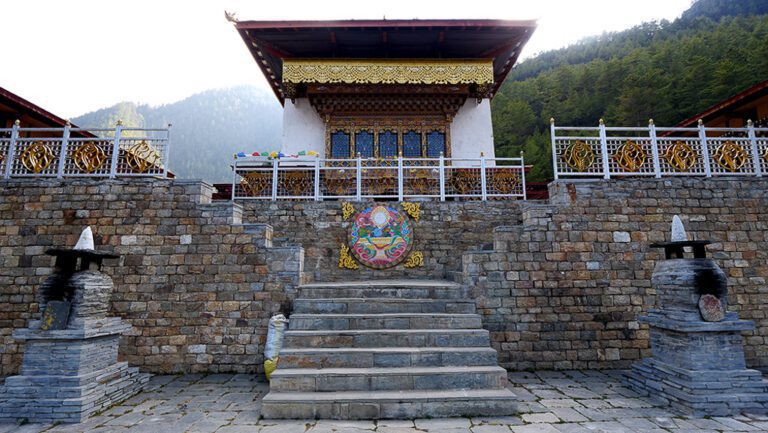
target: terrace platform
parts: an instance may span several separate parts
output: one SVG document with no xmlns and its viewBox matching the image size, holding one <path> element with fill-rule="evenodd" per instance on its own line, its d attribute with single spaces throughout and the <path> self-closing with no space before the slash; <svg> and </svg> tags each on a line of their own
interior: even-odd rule
<svg viewBox="0 0 768 433">
<path fill-rule="evenodd" d="M 508 386 L 520 399 L 518 416 L 496 417 L 364 421 L 300 420 L 281 421 L 260 419 L 262 398 L 268 390 L 268 385 L 253 375 L 218 374 L 212 375 L 154 376 L 144 392 L 80 424 L 58 425 L 29 425 L 0 424 L 0 433 L 105 433 L 163 432 L 238 433 L 368 433 L 372 432 L 387 433 L 601 433 L 636 433 L 689 432 L 706 433 L 759 432 L 768 430 L 768 416 L 761 414 L 705 418 L 680 416 L 651 399 L 635 394 L 622 384 L 620 378 L 622 371 L 573 370 L 569 371 L 541 371 L 534 373 L 510 373 Z"/>
</svg>

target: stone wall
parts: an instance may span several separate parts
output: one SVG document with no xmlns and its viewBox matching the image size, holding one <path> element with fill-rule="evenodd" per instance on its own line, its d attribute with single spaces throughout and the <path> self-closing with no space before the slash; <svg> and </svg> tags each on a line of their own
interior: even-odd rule
<svg viewBox="0 0 768 433">
<path fill-rule="evenodd" d="M 338 269 L 340 245 L 347 240 L 352 218 L 343 221 L 340 201 L 318 202 L 311 201 L 299 202 L 280 201 L 276 202 L 250 201 L 244 203 L 243 221 L 268 224 L 274 228 L 276 244 L 301 245 L 305 252 L 304 270 L 316 281 L 356 280 L 370 278 L 453 278 L 455 273 L 461 270 L 461 252 L 491 246 L 494 227 L 520 223 L 520 201 L 498 201 L 488 202 L 474 201 L 454 202 L 422 201 L 419 221 L 414 223 L 415 244 L 412 251 L 423 251 L 425 267 L 408 269 L 402 264 L 386 270 L 377 270 L 361 267 L 357 270 Z M 372 204 L 369 202 L 351 203 L 359 211 Z M 383 202 L 388 205 L 402 210 L 396 202 Z"/>
<path fill-rule="evenodd" d="M 73 245 L 83 227 L 92 224 L 98 243 L 123 255 L 119 261 L 104 266 L 116 285 L 110 312 L 127 320 L 135 329 L 121 343 L 120 358 L 148 372 L 259 372 L 268 316 L 287 311 L 300 281 L 378 278 L 453 278 L 469 284 L 504 366 L 515 369 L 624 368 L 647 353 L 648 333 L 634 318 L 655 303 L 650 278 L 655 262 L 663 256 L 647 244 L 667 238 L 672 215 L 680 214 L 695 238 L 714 240 L 709 249 L 730 278 L 729 306 L 757 324 L 757 331 L 745 335 L 748 366 L 768 368 L 768 321 L 764 307 L 768 293 L 768 183 L 759 179 L 689 179 L 556 182 L 550 186 L 551 202 L 423 202 L 414 248 L 424 252 L 426 267 L 414 269 L 339 271 L 338 247 L 346 239 L 349 221 L 342 221 L 340 202 L 211 202 L 211 187 L 201 182 L 162 180 L 16 180 L 0 181 L 0 375 L 17 373 L 22 349 L 10 336 L 13 329 L 25 327 L 28 320 L 39 316 L 35 292 L 50 270 L 53 259 L 43 254 L 47 247 Z"/>
<path fill-rule="evenodd" d="M 207 371 L 250 372 L 261 369 L 268 317 L 277 312 L 287 312 L 294 289 L 300 280 L 303 251 L 297 247 L 272 247 L 270 226 L 241 223 L 242 208 L 229 202 L 211 203 L 211 186 L 200 182 L 133 179 L 129 180 L 5 180 L 0 188 L 0 361 L 0 375 L 15 374 L 21 361 L 21 347 L 10 336 L 13 329 L 26 327 L 28 320 L 39 316 L 35 292 L 51 269 L 53 259 L 43 253 L 48 247 L 74 245 L 83 226 L 93 226 L 97 244 L 123 255 L 119 261 L 105 263 L 104 272 L 113 278 L 115 286 L 111 304 L 111 314 L 123 317 L 135 328 L 123 338 L 120 348 L 121 359 L 150 372 L 162 373 Z"/>
<path fill-rule="evenodd" d="M 738 311 L 742 318 L 756 321 L 757 331 L 746 334 L 746 356 L 749 367 L 768 368 L 768 320 L 765 306 L 768 300 L 768 183 L 761 179 L 734 178 L 725 180 L 676 178 L 582 182 L 559 181 L 550 185 L 550 205 L 528 204 L 522 208 L 522 224 L 496 228 L 493 251 L 466 252 L 463 257 L 463 269 L 484 317 L 484 326 L 490 331 L 502 365 L 512 369 L 531 369 L 622 368 L 648 354 L 648 330 L 636 322 L 636 316 L 653 305 L 655 293 L 649 282 L 656 261 L 664 258 L 660 251 L 649 247 L 650 243 L 668 240 L 672 216 L 679 213 L 694 239 L 711 239 L 714 243 L 707 248 L 729 278 L 729 308 Z"/>
</svg>

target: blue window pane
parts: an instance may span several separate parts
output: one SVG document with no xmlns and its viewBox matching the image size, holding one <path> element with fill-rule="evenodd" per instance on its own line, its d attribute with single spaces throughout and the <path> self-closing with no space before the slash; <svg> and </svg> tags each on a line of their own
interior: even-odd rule
<svg viewBox="0 0 768 433">
<path fill-rule="evenodd" d="M 427 134 L 426 138 L 427 146 L 427 157 L 432 158 L 439 158 L 441 151 L 445 156 L 445 134 L 439 131 L 435 131 Z"/>
<path fill-rule="evenodd" d="M 350 157 L 350 134 L 342 131 L 338 131 L 331 134 L 331 158 L 346 158 Z"/>
<path fill-rule="evenodd" d="M 388 157 L 397 157 L 397 135 L 394 131 L 385 131 L 379 132 L 378 139 L 379 157 L 385 158 Z"/>
<path fill-rule="evenodd" d="M 355 133 L 355 142 L 356 154 L 358 153 L 364 158 L 372 158 L 374 155 L 374 136 L 372 132 L 362 131 Z"/>
<path fill-rule="evenodd" d="M 421 157 L 421 144 L 421 134 L 415 131 L 409 131 L 403 135 L 403 157 Z"/>
</svg>

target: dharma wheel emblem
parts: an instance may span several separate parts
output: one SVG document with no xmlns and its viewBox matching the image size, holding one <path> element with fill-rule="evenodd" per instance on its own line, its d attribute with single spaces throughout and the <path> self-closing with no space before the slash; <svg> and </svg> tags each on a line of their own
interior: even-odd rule
<svg viewBox="0 0 768 433">
<path fill-rule="evenodd" d="M 593 164 L 595 159 L 595 154 L 591 147 L 588 144 L 581 140 L 577 140 L 567 146 L 563 155 L 564 160 L 567 165 L 579 171 L 583 172 Z"/>
<path fill-rule="evenodd" d="M 693 149 L 689 145 L 682 141 L 678 140 L 672 145 L 667 148 L 663 155 L 668 164 L 676 170 L 679 171 L 687 171 L 697 163 L 697 156 Z"/>
<path fill-rule="evenodd" d="M 363 265 L 376 269 L 383 269 L 393 267 L 405 260 L 414 242 L 413 231 L 413 226 L 406 216 L 393 207 L 382 205 L 374 205 L 363 210 L 356 214 L 353 220 L 349 236 L 349 243 L 352 255 Z"/>
<path fill-rule="evenodd" d="M 71 156 L 74 163 L 80 171 L 87 173 L 92 173 L 100 168 L 106 160 L 107 156 L 103 149 L 91 140 L 77 147 Z"/>
<path fill-rule="evenodd" d="M 141 140 L 140 142 L 127 149 L 125 159 L 130 168 L 136 173 L 144 173 L 151 167 L 156 166 L 160 161 L 160 156 L 156 149 L 149 144 L 146 140 Z"/>
<path fill-rule="evenodd" d="M 713 156 L 716 162 L 722 167 L 732 172 L 736 172 L 745 165 L 748 160 L 748 156 L 741 146 L 738 145 L 729 140 L 719 145 L 715 151 Z"/>
<path fill-rule="evenodd" d="M 41 141 L 37 141 L 28 146 L 21 155 L 20 159 L 24 167 L 29 171 L 35 173 L 42 173 L 54 160 L 54 153 L 50 146 Z"/>
<path fill-rule="evenodd" d="M 643 148 L 632 140 L 628 140 L 619 147 L 614 155 L 614 159 L 619 166 L 625 170 L 631 172 L 635 172 L 642 168 L 646 160 L 646 153 Z"/>
</svg>

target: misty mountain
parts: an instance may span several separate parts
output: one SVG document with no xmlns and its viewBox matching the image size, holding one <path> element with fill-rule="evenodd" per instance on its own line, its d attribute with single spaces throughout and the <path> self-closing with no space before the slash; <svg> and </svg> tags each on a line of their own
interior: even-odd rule
<svg viewBox="0 0 768 433">
<path fill-rule="evenodd" d="M 122 102 L 110 107 L 91 112 L 72 119 L 73 123 L 83 127 L 100 128 L 113 128 L 119 118 L 125 126 L 148 128 L 162 128 L 172 123 L 169 169 L 179 178 L 201 178 L 210 182 L 229 182 L 232 178 L 230 166 L 234 153 L 241 151 L 247 152 L 279 150 L 282 127 L 282 109 L 276 98 L 268 91 L 246 86 L 209 90 L 177 102 L 158 106 L 140 105 L 130 102 Z"/>
</svg>

